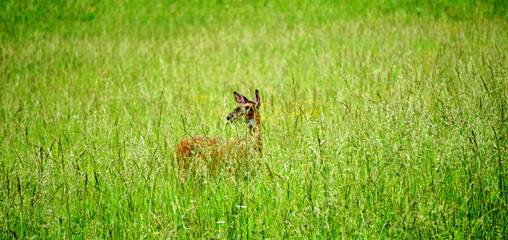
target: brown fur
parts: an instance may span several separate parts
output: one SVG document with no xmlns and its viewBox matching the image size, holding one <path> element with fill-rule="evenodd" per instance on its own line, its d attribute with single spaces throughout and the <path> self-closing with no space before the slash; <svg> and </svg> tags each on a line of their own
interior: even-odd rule
<svg viewBox="0 0 508 240">
<path fill-rule="evenodd" d="M 255 123 L 254 127 L 249 125 L 249 136 L 245 138 L 235 139 L 223 139 L 205 136 L 195 136 L 183 139 L 176 146 L 178 160 L 181 173 L 188 169 L 191 159 L 197 159 L 205 163 L 214 170 L 218 168 L 224 162 L 246 158 L 252 150 L 256 151 L 262 154 L 262 136 L 259 109 L 260 105 L 259 94 L 256 89 L 254 97 L 255 102 L 249 100 L 243 96 L 235 92 L 235 98 L 239 105 L 233 112 L 228 115 L 228 120 L 233 121 L 245 119 L 248 123 L 252 119 Z M 200 162 L 196 162 L 196 167 L 199 167 Z"/>
</svg>

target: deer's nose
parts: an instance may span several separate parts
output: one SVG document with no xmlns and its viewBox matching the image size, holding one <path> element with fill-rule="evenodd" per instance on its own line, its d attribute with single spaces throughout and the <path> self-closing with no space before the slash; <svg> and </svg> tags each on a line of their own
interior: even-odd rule
<svg viewBox="0 0 508 240">
<path fill-rule="evenodd" d="M 227 119 L 229 122 L 232 118 L 231 114 L 230 113 L 227 117 Z"/>
</svg>

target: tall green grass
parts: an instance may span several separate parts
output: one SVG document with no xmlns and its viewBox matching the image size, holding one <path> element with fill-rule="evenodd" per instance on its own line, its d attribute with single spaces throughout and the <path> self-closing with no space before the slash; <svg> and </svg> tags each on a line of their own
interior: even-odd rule
<svg viewBox="0 0 508 240">
<path fill-rule="evenodd" d="M 502 1 L 410 1 L 356 2 L 332 1 L 190 1 L 182 2 L 160 1 L 1 1 L 0 6 L 0 232 L 2 239 L 29 238 L 243 238 L 330 238 L 504 238 L 508 235 L 507 138 L 508 51 L 506 2 Z M 256 88 L 261 91 L 264 144 L 263 156 L 246 159 L 244 175 L 214 174 L 194 174 L 179 180 L 174 145 L 188 135 L 207 135 L 224 138 L 246 136 L 245 124 L 226 124 L 225 117 L 235 106 L 233 90 L 250 97 Z"/>
</svg>

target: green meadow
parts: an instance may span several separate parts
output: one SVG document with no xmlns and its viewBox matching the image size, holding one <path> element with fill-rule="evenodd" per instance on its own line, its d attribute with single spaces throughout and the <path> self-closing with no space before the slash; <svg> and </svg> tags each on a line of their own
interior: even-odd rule
<svg viewBox="0 0 508 240">
<path fill-rule="evenodd" d="M 251 1 L 247 0 L 199 1 L 52 1 L 2 0 L 0 8 L 0 239 L 441 239 L 507 239 L 508 232 L 508 3 L 502 0 L 374 1 Z M 263 155 L 251 154 L 241 161 L 241 169 L 231 174 L 223 167 L 215 173 L 202 168 L 180 178 L 175 149 L 180 140 L 191 135 L 206 135 L 221 138 L 241 138 L 247 136 L 247 123 L 228 123 L 225 116 L 237 106 L 232 92 L 236 91 L 251 99 L 255 88 L 260 90 L 263 139 Z"/>
</svg>

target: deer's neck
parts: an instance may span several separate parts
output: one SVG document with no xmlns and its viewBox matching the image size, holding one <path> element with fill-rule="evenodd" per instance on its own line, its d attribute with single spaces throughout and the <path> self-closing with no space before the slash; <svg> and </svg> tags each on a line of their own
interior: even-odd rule
<svg viewBox="0 0 508 240">
<path fill-rule="evenodd" d="M 257 147 L 260 152 L 262 151 L 262 136 L 261 125 L 260 116 L 258 112 L 256 115 L 255 113 L 254 119 L 249 119 L 248 123 L 249 127 L 249 135 L 254 138 L 256 139 L 258 147 L 257 145 Z"/>
</svg>

